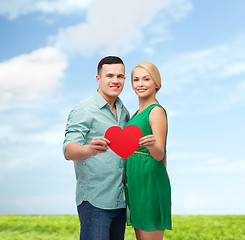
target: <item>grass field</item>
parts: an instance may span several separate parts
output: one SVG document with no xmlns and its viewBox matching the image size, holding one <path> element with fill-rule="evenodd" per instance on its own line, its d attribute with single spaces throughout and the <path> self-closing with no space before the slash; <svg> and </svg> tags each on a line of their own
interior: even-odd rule
<svg viewBox="0 0 245 240">
<path fill-rule="evenodd" d="M 79 239 L 79 222 L 77 216 L 73 215 L 0 215 L 0 240 L 15 240 L 19 239 L 24 240 L 37 240 L 41 239 L 54 240 L 68 240 Z M 173 231 L 165 231 L 165 239 L 168 240 L 245 240 L 245 215 L 173 215 Z M 127 227 L 126 231 L 125 240 L 131 240 L 135 239 L 133 230 L 131 227 Z"/>
</svg>

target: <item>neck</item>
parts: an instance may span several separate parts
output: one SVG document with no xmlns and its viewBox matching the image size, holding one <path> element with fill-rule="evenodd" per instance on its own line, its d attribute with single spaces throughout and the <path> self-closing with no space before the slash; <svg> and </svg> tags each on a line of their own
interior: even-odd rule
<svg viewBox="0 0 245 240">
<path fill-rule="evenodd" d="M 108 102 L 108 104 L 112 107 L 110 108 L 114 107 L 116 99 L 118 98 L 116 97 L 110 97 L 106 95 L 102 92 L 99 90 L 98 89 L 98 93 L 103 97 L 106 102 Z"/>
<path fill-rule="evenodd" d="M 153 98 L 149 98 L 145 99 L 139 98 L 139 112 L 140 112 L 149 106 L 149 105 L 154 104 L 158 104 L 158 102 L 155 97 Z"/>
<path fill-rule="evenodd" d="M 102 92 L 99 90 L 98 91 L 98 92 L 105 100 L 109 104 L 112 111 L 116 118 L 117 118 L 117 113 L 116 109 L 115 102 L 117 98 L 117 96 L 115 97 L 110 97 L 106 95 Z"/>
</svg>

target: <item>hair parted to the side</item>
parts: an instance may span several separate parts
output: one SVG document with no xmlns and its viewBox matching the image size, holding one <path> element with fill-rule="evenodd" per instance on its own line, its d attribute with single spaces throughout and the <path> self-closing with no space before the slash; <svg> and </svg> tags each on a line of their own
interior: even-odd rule
<svg viewBox="0 0 245 240">
<path fill-rule="evenodd" d="M 157 67 L 153 64 L 149 62 L 143 62 L 139 64 L 134 68 L 133 69 L 131 73 L 131 81 L 133 81 L 133 72 L 135 68 L 140 67 L 146 70 L 147 71 L 148 71 L 151 76 L 157 87 L 156 92 L 158 92 L 160 90 L 161 86 L 161 76 L 159 71 Z"/>
<path fill-rule="evenodd" d="M 121 58 L 116 56 L 106 56 L 108 57 L 104 57 L 103 60 L 102 58 L 98 64 L 97 70 L 97 74 L 99 75 L 103 65 L 106 64 L 121 64 L 125 65 L 124 64 Z"/>
</svg>

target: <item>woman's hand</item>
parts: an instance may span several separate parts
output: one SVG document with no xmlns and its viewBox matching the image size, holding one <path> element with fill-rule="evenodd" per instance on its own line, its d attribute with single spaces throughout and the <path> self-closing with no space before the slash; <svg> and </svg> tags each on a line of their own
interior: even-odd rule
<svg viewBox="0 0 245 240">
<path fill-rule="evenodd" d="M 140 139 L 139 140 L 139 146 L 142 147 L 147 147 L 147 148 L 152 146 L 155 145 L 156 141 L 156 139 L 154 135 L 148 135 Z"/>
</svg>

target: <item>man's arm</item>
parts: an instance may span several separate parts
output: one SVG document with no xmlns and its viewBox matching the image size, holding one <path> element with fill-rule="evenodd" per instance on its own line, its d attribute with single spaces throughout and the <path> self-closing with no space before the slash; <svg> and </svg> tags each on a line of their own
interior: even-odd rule
<svg viewBox="0 0 245 240">
<path fill-rule="evenodd" d="M 108 150 L 108 146 L 110 142 L 108 139 L 101 137 L 94 137 L 89 145 L 81 145 L 77 143 L 73 142 L 69 143 L 65 148 L 65 158 L 68 160 L 78 161 L 82 161 L 98 154 L 99 153 L 103 153 L 107 151 Z"/>
</svg>

